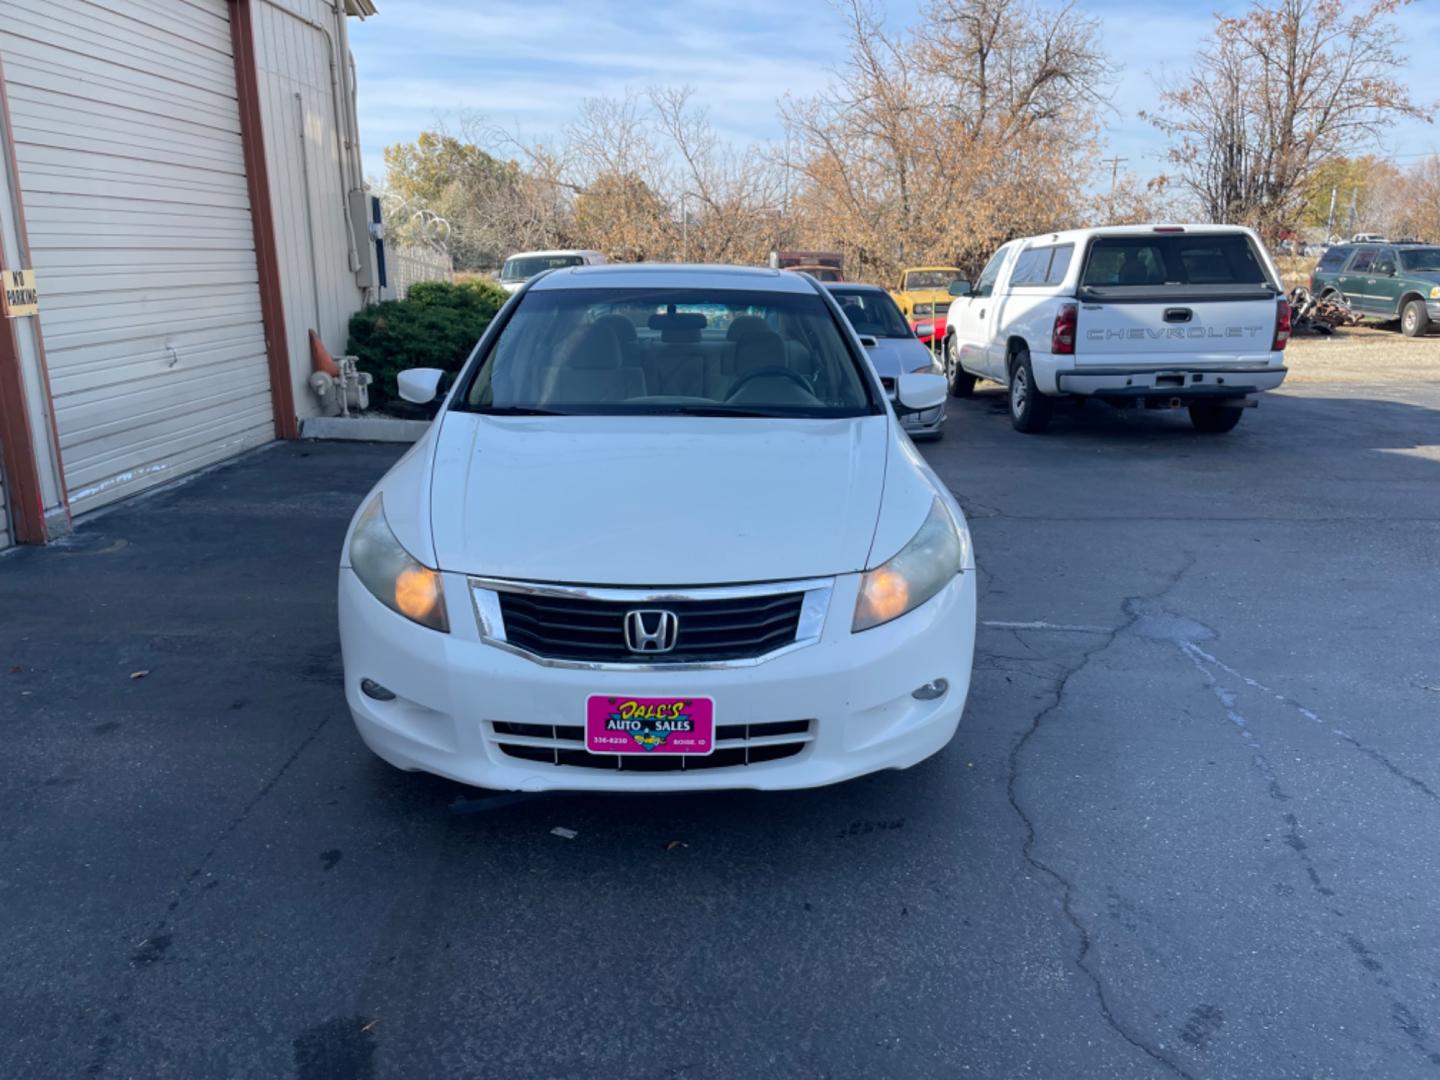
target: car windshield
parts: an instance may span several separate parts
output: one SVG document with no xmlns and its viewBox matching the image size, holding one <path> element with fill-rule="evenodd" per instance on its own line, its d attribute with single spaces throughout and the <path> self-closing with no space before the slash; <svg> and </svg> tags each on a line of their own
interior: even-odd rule
<svg viewBox="0 0 1440 1080">
<path fill-rule="evenodd" d="M 518 414 L 687 415 L 792 417 L 860 416 L 880 410 L 830 308 L 817 294 L 696 288 L 628 289 L 533 289 L 525 295 L 490 347 L 455 407 L 482 412 Z"/>
<path fill-rule="evenodd" d="M 954 281 L 962 280 L 962 276 L 958 270 L 937 270 L 915 271 L 906 274 L 906 290 L 930 289 L 939 290 L 947 290 Z"/>
<path fill-rule="evenodd" d="M 584 261 L 583 256 L 570 254 L 541 255 L 514 257 L 507 260 L 502 269 L 500 277 L 502 281 L 523 281 L 546 270 L 583 265 Z"/>
<path fill-rule="evenodd" d="M 1404 250 L 1400 252 L 1400 258 L 1403 269 L 1410 271 L 1440 271 L 1440 247 L 1429 247 Z"/>
<path fill-rule="evenodd" d="M 872 336 L 879 338 L 914 338 L 914 333 L 891 298 L 883 292 L 870 290 L 850 290 L 832 289 L 832 293 L 857 334 Z"/>
</svg>

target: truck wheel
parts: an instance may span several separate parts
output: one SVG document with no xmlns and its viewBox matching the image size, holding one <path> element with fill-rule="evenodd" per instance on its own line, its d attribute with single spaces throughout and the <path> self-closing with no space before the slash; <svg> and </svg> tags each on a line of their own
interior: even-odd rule
<svg viewBox="0 0 1440 1080">
<path fill-rule="evenodd" d="M 958 356 L 953 344 L 953 338 L 947 337 L 944 342 L 944 365 L 949 383 L 950 396 L 961 398 L 972 396 L 977 381 L 975 376 L 965 371 L 960 366 Z"/>
<path fill-rule="evenodd" d="M 1196 430 L 1204 433 L 1217 434 L 1229 432 L 1236 427 L 1245 411 L 1243 407 L 1216 405 L 1202 402 L 1189 405 L 1188 409 L 1191 421 Z"/>
<path fill-rule="evenodd" d="M 1012 426 L 1018 431 L 1025 433 L 1040 433 L 1048 427 L 1052 413 L 1052 401 L 1037 390 L 1028 350 L 1021 350 L 1012 357 L 1010 369 L 1009 390 L 1009 404 Z"/>
<path fill-rule="evenodd" d="M 1410 337 L 1418 337 L 1426 334 L 1430 326 L 1430 319 L 1424 302 L 1417 299 L 1406 304 L 1403 311 L 1401 321 L 1401 329 L 1403 334 Z"/>
</svg>

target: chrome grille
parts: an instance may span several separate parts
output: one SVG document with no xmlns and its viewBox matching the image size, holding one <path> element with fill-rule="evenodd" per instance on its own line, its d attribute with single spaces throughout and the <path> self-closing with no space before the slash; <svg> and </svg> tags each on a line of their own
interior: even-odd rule
<svg viewBox="0 0 1440 1080">
<path fill-rule="evenodd" d="M 783 652 L 819 641 L 834 581 L 826 579 L 768 584 L 669 590 L 651 590 L 531 584 L 472 577 L 471 584 L 482 635 L 488 643 L 521 653 L 538 662 L 563 666 L 715 666 L 756 664 Z M 648 620 L 659 611 L 673 616 L 678 627 L 657 650 L 627 639 L 627 616 L 642 612 Z M 633 637 L 658 628 L 657 620 L 629 626 Z"/>
<path fill-rule="evenodd" d="M 688 771 L 699 769 L 743 767 L 796 756 L 813 740 L 813 720 L 798 720 L 751 724 L 721 724 L 716 727 L 714 751 L 709 755 L 592 754 L 584 748 L 584 728 L 580 725 L 552 725 L 491 721 L 487 726 L 500 751 L 510 757 L 557 766 L 636 772 Z"/>
</svg>

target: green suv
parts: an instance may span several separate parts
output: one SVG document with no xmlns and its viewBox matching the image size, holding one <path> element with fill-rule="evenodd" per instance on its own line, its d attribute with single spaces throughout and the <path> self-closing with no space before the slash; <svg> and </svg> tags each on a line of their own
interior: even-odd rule
<svg viewBox="0 0 1440 1080">
<path fill-rule="evenodd" d="M 1396 243 L 1379 244 L 1338 244 L 1327 250 L 1310 278 L 1310 292 L 1324 299 L 1340 298 L 1358 314 L 1388 319 L 1399 317 L 1403 334 L 1414 337 L 1426 333 L 1432 323 L 1440 323 L 1440 246 Z"/>
</svg>

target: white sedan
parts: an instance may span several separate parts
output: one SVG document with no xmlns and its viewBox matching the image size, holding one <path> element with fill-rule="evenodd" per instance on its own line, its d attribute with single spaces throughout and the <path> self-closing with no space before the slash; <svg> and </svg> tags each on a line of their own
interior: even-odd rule
<svg viewBox="0 0 1440 1080">
<path fill-rule="evenodd" d="M 500 312 L 470 357 L 427 433 L 375 487 L 354 516 L 339 563 L 339 609 L 347 700 L 362 739 L 389 763 L 493 789 L 665 790 L 808 787 L 917 763 L 943 748 L 955 732 L 969 690 L 976 620 L 975 561 L 963 512 L 902 432 L 895 412 L 932 410 L 945 401 L 945 378 L 931 374 L 899 374 L 892 405 L 835 301 L 804 275 L 721 267 L 613 266 L 556 270 L 529 281 Z M 402 396 L 432 401 L 442 373 L 421 368 L 400 375 Z"/>
</svg>

